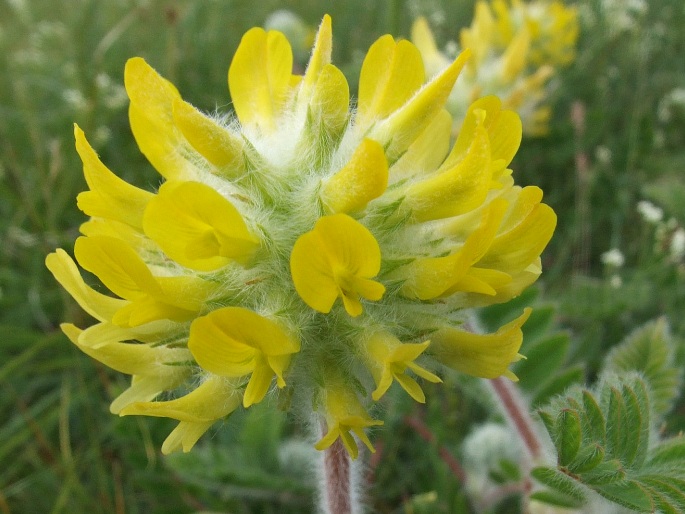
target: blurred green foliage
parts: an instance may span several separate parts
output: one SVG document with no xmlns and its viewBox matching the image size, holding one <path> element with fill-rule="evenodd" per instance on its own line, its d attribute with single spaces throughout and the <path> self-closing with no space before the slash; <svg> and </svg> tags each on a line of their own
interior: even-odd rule
<svg viewBox="0 0 685 514">
<path fill-rule="evenodd" d="M 177 86 L 186 100 L 207 111 L 231 108 L 225 73 L 242 34 L 277 9 L 290 9 L 314 30 L 324 12 L 334 17 L 334 61 L 344 70 L 354 91 L 363 53 L 378 36 L 388 32 L 407 38 L 413 18 L 427 15 L 441 46 L 458 38 L 459 29 L 470 22 L 474 8 L 471 0 L 288 1 L 206 0 L 187 2 L 180 0 L 1 0 L 0 7 L 0 326 L 3 336 L 0 357 L 0 513 L 45 513 L 308 512 L 314 503 L 314 479 L 303 465 L 310 449 L 307 433 L 300 433 L 279 411 L 259 409 L 235 416 L 200 443 L 194 453 L 162 458 L 158 448 L 169 427 L 169 420 L 112 417 L 108 403 L 124 386 L 124 379 L 77 352 L 57 328 L 64 319 L 82 326 L 85 317 L 44 268 L 44 256 L 58 246 L 70 250 L 84 216 L 76 209 L 75 196 L 86 187 L 73 146 L 72 123 L 80 124 L 109 168 L 136 185 L 153 188 L 160 182 L 136 147 L 128 126 L 123 70 L 127 57 L 142 56 Z M 548 137 L 525 140 L 512 166 L 518 183 L 539 185 L 560 218 L 556 235 L 545 254 L 541 296 L 524 295 L 512 309 L 531 302 L 540 308 L 528 325 L 523 351 L 530 357 L 516 368 L 524 391 L 541 402 L 567 384 L 597 375 L 609 350 L 637 327 L 661 314 L 668 317 L 677 347 L 675 358 L 682 366 L 685 329 L 685 258 L 678 235 L 685 225 L 685 45 L 685 9 L 681 0 L 636 1 L 582 0 L 577 3 L 582 26 L 576 62 L 555 75 L 552 102 L 554 115 Z M 464 459 L 462 443 L 482 422 L 500 421 L 477 379 L 447 376 L 447 387 L 426 386 L 428 402 L 423 408 L 399 395 L 389 395 L 384 405 L 386 428 L 373 434 L 379 453 L 370 463 L 370 502 L 379 513 L 475 512 L 456 463 Z M 685 428 L 685 408 L 681 399 L 663 423 L 672 434 Z M 649 200 L 662 210 L 662 220 L 649 222 L 637 209 L 640 200 Z M 505 460 L 489 478 L 517 482 Z M 532 362 L 534 356 L 555 366 L 557 383 Z M 505 498 L 491 512 L 516 512 L 516 501 Z M 483 323 L 507 317 L 506 309 L 484 313 Z M 620 265 L 601 256 L 615 248 L 625 259 Z"/>
</svg>

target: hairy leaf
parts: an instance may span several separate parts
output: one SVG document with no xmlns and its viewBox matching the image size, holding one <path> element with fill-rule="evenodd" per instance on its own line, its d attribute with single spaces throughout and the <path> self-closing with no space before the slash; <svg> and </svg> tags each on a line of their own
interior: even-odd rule
<svg viewBox="0 0 685 514">
<path fill-rule="evenodd" d="M 678 396 L 682 382 L 682 370 L 674 363 L 674 350 L 676 343 L 670 332 L 667 321 L 662 317 L 635 330 L 619 345 L 614 348 L 608 355 L 604 369 L 619 374 L 632 371 L 640 372 L 648 382 L 652 395 L 652 411 L 657 418 L 662 417 L 670 410 L 673 402 Z"/>
<path fill-rule="evenodd" d="M 580 448 L 581 440 L 581 429 L 580 418 L 577 412 L 569 409 L 565 409 L 560 412 L 556 419 L 555 426 L 555 444 L 558 454 L 558 462 L 560 466 L 567 466 L 576 456 Z"/>
</svg>

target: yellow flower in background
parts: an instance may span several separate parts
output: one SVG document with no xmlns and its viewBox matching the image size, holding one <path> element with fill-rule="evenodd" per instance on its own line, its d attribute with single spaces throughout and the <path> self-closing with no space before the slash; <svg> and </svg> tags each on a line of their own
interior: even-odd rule
<svg viewBox="0 0 685 514">
<path fill-rule="evenodd" d="M 131 386 L 113 401 L 111 411 L 123 415 L 165 416 L 180 422 L 161 447 L 164 453 L 189 450 L 215 422 L 273 396 L 283 395 L 292 409 L 311 412 L 323 428 L 317 449 L 325 449 L 339 439 L 353 458 L 359 453 L 357 439 L 373 450 L 366 428 L 383 424 L 369 413 L 395 381 L 416 401 L 426 401 L 420 381 L 438 382 L 445 367 L 482 377 L 510 376 L 508 365 L 518 359 L 524 315 L 493 334 L 469 334 L 461 328 L 471 307 L 503 302 L 521 293 L 541 272 L 540 255 L 553 234 L 556 218 L 537 187 L 516 187 L 508 167 L 521 142 L 521 119 L 492 96 L 480 99 L 467 109 L 457 141 L 450 145 L 452 118 L 444 107 L 470 52 L 466 51 L 428 81 L 418 47 L 385 35 L 371 46 L 362 67 L 357 108 L 351 108 L 349 88 L 342 72 L 331 63 L 331 19 L 326 15 L 318 31 L 305 74 L 293 74 L 291 48 L 283 33 L 255 28 L 245 34 L 231 64 L 227 80 L 236 115 L 207 116 L 182 99 L 178 90 L 140 58 L 129 59 L 125 69 L 131 128 L 141 150 L 163 179 L 154 193 L 124 183 L 101 162 L 77 126 L 74 134 L 89 190 L 78 195 L 78 207 L 91 218 L 83 224 L 73 252 L 80 267 L 95 275 L 112 296 L 86 283 L 76 262 L 61 248 L 46 258 L 46 266 L 96 323 L 83 329 L 67 323 L 61 328 L 79 349 L 110 367 L 131 376 Z"/>
<path fill-rule="evenodd" d="M 472 49 L 473 57 L 455 85 L 446 105 L 454 119 L 454 129 L 456 134 L 470 104 L 478 98 L 488 95 L 495 95 L 501 98 L 504 108 L 516 111 L 522 119 L 524 133 L 533 136 L 544 135 L 547 131 L 551 110 L 547 104 L 549 81 L 557 68 L 570 64 L 575 57 L 575 47 L 578 34 L 577 10 L 557 1 L 550 2 L 541 0 L 531 2 L 496 0 L 476 2 L 474 17 L 471 26 L 460 31 L 460 47 Z M 418 47 L 425 61 L 429 77 L 438 73 L 448 65 L 449 61 L 445 53 L 439 50 L 429 26 L 425 18 L 418 18 L 412 28 L 412 40 Z"/>
</svg>

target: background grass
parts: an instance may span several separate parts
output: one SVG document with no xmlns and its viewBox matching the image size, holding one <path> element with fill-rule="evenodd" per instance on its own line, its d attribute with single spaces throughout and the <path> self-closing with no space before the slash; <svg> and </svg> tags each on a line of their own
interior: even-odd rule
<svg viewBox="0 0 685 514">
<path fill-rule="evenodd" d="M 143 187 L 155 187 L 157 178 L 136 147 L 128 126 L 122 73 L 126 59 L 137 54 L 176 84 L 185 99 L 204 110 L 231 108 L 225 75 L 241 35 L 277 9 L 289 8 L 314 29 L 326 11 L 334 20 L 334 62 L 344 70 L 354 91 L 363 53 L 378 36 L 388 32 L 407 38 L 412 20 L 421 13 L 431 18 L 440 44 L 455 39 L 474 14 L 469 0 L 353 1 L 137 0 L 0 0 L 0 388 L 0 513 L 45 513 L 308 512 L 312 504 L 312 478 L 305 465 L 311 449 L 304 436 L 276 409 L 254 408 L 214 431 L 190 454 L 162 458 L 158 449 L 173 421 L 112 416 L 108 411 L 110 399 L 125 387 L 125 379 L 79 353 L 56 328 L 63 319 L 83 325 L 85 316 L 44 269 L 44 256 L 58 246 L 70 251 L 84 216 L 76 209 L 75 196 L 86 187 L 73 144 L 72 123 L 83 127 L 104 162 L 124 179 Z M 555 306 L 553 323 L 571 330 L 568 365 L 579 365 L 591 379 L 606 352 L 635 327 L 659 315 L 667 315 L 677 339 L 685 335 L 685 270 L 682 256 L 670 252 L 674 236 L 685 224 L 685 9 L 681 0 L 656 0 L 649 2 L 578 1 L 582 29 L 575 64 L 558 73 L 551 99 L 554 115 L 548 137 L 525 140 L 513 164 L 518 183 L 540 185 L 559 216 L 558 230 L 544 257 L 541 301 Z M 426 408 L 392 395 L 385 407 L 386 427 L 375 435 L 380 457 L 370 462 L 371 502 L 378 512 L 473 512 L 460 484 L 461 476 L 442 450 L 461 458 L 461 444 L 474 426 L 493 418 L 492 410 L 480 401 L 477 382 L 455 377 L 447 387 L 428 387 Z M 650 225 L 637 213 L 637 201 L 649 199 L 665 211 L 663 223 Z M 685 428 L 685 410 L 680 402 L 664 429 L 674 433 Z M 601 254 L 618 247 L 627 258 L 622 268 L 603 265 Z M 499 505 L 498 512 L 516 512 L 514 500 Z M 628 18 L 618 16 L 612 6 L 623 5 Z"/>
</svg>

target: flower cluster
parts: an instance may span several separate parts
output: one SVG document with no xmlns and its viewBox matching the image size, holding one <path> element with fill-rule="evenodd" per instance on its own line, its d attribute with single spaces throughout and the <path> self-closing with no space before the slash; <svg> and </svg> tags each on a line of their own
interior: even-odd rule
<svg viewBox="0 0 685 514">
<path fill-rule="evenodd" d="M 521 120 L 494 97 L 481 98 L 469 108 L 456 144 L 450 145 L 452 119 L 443 106 L 470 53 L 465 52 L 427 83 L 420 52 L 412 43 L 383 36 L 371 46 L 362 66 L 356 109 L 351 109 L 348 85 L 341 71 L 331 63 L 331 19 L 325 16 L 318 32 L 304 76 L 293 75 L 291 48 L 283 33 L 255 28 L 244 34 L 227 75 L 235 116 L 207 116 L 182 99 L 178 90 L 140 58 L 129 59 L 124 70 L 131 128 L 140 150 L 165 180 L 154 194 L 122 181 L 102 163 L 77 126 L 74 134 L 89 190 L 78 195 L 78 207 L 91 218 L 82 225 L 74 250 L 76 261 L 116 296 L 106 295 L 86 284 L 74 260 L 61 248 L 47 257 L 46 264 L 59 282 L 97 322 L 85 330 L 66 323 L 61 328 L 79 349 L 115 370 L 132 376 L 131 385 L 110 404 L 112 413 L 167 417 L 180 421 L 163 444 L 162 451 L 189 450 L 211 425 L 237 410 L 279 395 L 279 405 L 317 420 L 324 429 L 315 448 L 324 449 L 339 438 L 353 457 L 358 455 L 358 439 L 373 449 L 365 428 L 381 424 L 369 411 L 395 382 L 420 403 L 425 399 L 419 380 L 438 382 L 443 366 L 480 377 L 516 376 L 507 368 L 518 356 L 527 311 L 492 334 L 473 334 L 463 328 L 466 308 L 507 301 L 537 279 L 541 271 L 540 255 L 552 235 L 557 218 L 537 187 L 516 187 L 508 167 L 521 141 Z"/>
<path fill-rule="evenodd" d="M 568 65 L 573 61 L 578 33 L 577 15 L 575 9 L 566 7 L 559 1 L 548 2 L 541 0 L 525 3 L 520 0 L 492 0 L 488 2 L 481 0 L 476 4 L 474 18 L 470 27 L 461 30 L 460 47 L 472 49 L 473 58 L 467 66 L 464 74 L 459 79 L 446 105 L 454 117 L 456 132 L 471 102 L 484 95 L 496 95 L 502 99 L 504 108 L 515 110 L 522 118 L 525 133 L 535 136 L 545 134 L 551 113 L 547 102 L 549 81 L 557 67 Z M 445 52 L 439 50 L 426 20 L 419 17 L 412 26 L 412 40 L 420 50 L 430 74 L 437 73 L 449 65 L 450 61 Z"/>
</svg>

